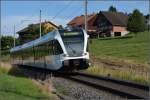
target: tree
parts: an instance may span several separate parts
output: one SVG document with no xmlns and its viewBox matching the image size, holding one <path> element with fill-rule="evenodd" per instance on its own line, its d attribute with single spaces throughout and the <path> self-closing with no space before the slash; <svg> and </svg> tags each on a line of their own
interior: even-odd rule
<svg viewBox="0 0 150 100">
<path fill-rule="evenodd" d="M 116 7 L 110 6 L 108 11 L 111 12 L 117 12 L 117 9 L 115 8 Z"/>
<path fill-rule="evenodd" d="M 39 31 L 40 27 L 39 24 L 34 25 L 36 24 L 30 24 L 28 27 L 28 28 L 26 32 L 27 33 L 29 34 L 26 34 L 26 39 L 25 37 L 23 41 L 25 42 L 28 42 L 33 40 L 39 37 L 40 35 L 39 36 L 40 29 Z M 54 28 L 47 25 L 48 24 L 43 24 L 42 22 L 41 29 L 41 34 L 42 36 L 48 33 L 49 32 L 50 32 L 54 30 Z"/>
<path fill-rule="evenodd" d="M 129 17 L 127 25 L 127 29 L 132 32 L 136 32 L 134 33 L 138 32 L 141 32 L 145 30 L 146 26 L 144 17 L 142 13 L 137 9 L 135 9 L 131 15 Z"/>
<path fill-rule="evenodd" d="M 2 36 L 1 39 L 1 49 L 3 50 L 7 50 L 13 47 L 14 43 L 13 45 L 14 41 L 14 38 L 11 36 Z M 16 45 L 20 44 L 19 43 L 18 39 L 16 39 Z"/>
</svg>

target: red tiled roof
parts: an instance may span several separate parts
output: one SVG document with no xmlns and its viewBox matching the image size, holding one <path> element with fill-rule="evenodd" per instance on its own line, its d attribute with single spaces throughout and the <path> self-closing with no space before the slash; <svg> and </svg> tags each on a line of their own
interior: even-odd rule
<svg viewBox="0 0 150 100">
<path fill-rule="evenodd" d="M 76 26 L 83 25 L 84 25 L 84 15 L 80 15 L 82 16 L 78 16 L 76 17 L 67 24 L 68 25 Z M 97 14 L 92 14 L 87 16 L 87 21 L 90 21 L 94 16 L 95 18 Z"/>
<path fill-rule="evenodd" d="M 76 17 L 67 24 L 68 25 L 75 27 L 78 26 L 84 27 L 85 22 L 84 21 L 84 17 L 86 16 L 82 15 L 80 16 L 78 16 Z M 97 16 L 97 14 L 95 13 L 87 16 L 88 26 L 88 31 L 91 32 L 95 32 L 96 30 L 96 28 L 93 24 Z"/>
</svg>

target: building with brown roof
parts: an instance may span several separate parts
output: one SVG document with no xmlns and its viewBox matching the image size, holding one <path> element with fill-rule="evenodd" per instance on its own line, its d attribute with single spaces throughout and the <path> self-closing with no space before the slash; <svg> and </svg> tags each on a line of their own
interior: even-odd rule
<svg viewBox="0 0 150 100">
<path fill-rule="evenodd" d="M 80 16 L 78 16 L 76 17 L 67 24 L 68 26 L 75 27 L 80 27 L 84 28 L 85 25 L 84 18 L 86 16 L 82 15 Z M 92 14 L 87 16 L 88 26 L 88 33 L 91 33 L 96 32 L 96 26 L 93 26 L 93 24 L 97 16 L 97 14 L 95 13 Z"/>
<path fill-rule="evenodd" d="M 128 32 L 126 28 L 128 19 L 128 15 L 121 12 L 112 12 L 104 11 L 100 11 L 98 14 L 94 13 L 95 14 L 88 15 L 87 22 L 88 20 L 88 33 L 90 36 L 91 37 L 96 37 L 103 36 L 101 37 L 117 36 L 123 36 L 128 33 Z M 80 27 L 84 28 L 84 15 L 81 15 L 76 17 L 67 24 L 68 26 L 75 27 Z"/>
<path fill-rule="evenodd" d="M 20 44 L 21 44 L 31 41 L 39 37 L 39 34 L 40 30 L 39 32 L 40 26 L 40 24 L 38 23 L 36 24 L 31 24 L 27 27 L 17 32 L 18 36 L 19 34 L 19 38 Z M 42 22 L 41 25 L 41 31 L 42 35 L 46 34 L 51 31 L 58 28 L 58 26 L 53 23 L 49 21 L 44 21 L 46 22 Z"/>
<path fill-rule="evenodd" d="M 97 28 L 97 34 L 100 36 L 106 37 L 113 36 L 123 36 L 127 34 L 128 34 L 127 25 L 128 19 L 128 15 L 121 12 L 110 12 L 100 11 L 98 15 L 97 16 L 96 21 L 95 19 L 94 26 L 98 27 Z"/>
</svg>

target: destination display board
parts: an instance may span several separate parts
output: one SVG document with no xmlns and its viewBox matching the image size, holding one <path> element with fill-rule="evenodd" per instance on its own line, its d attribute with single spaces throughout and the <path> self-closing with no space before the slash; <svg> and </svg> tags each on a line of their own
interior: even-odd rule
<svg viewBox="0 0 150 100">
<path fill-rule="evenodd" d="M 64 32 L 64 36 L 68 36 L 79 35 L 81 33 L 77 32 Z"/>
</svg>

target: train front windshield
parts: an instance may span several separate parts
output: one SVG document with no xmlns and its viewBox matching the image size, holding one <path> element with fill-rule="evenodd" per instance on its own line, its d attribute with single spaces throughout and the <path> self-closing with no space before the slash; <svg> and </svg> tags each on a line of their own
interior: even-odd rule
<svg viewBox="0 0 150 100">
<path fill-rule="evenodd" d="M 65 30 L 61 30 L 59 31 L 63 41 L 68 54 L 70 55 L 68 56 L 78 56 L 82 55 L 84 47 L 84 34 L 82 30 L 75 30 L 71 31 Z"/>
</svg>

